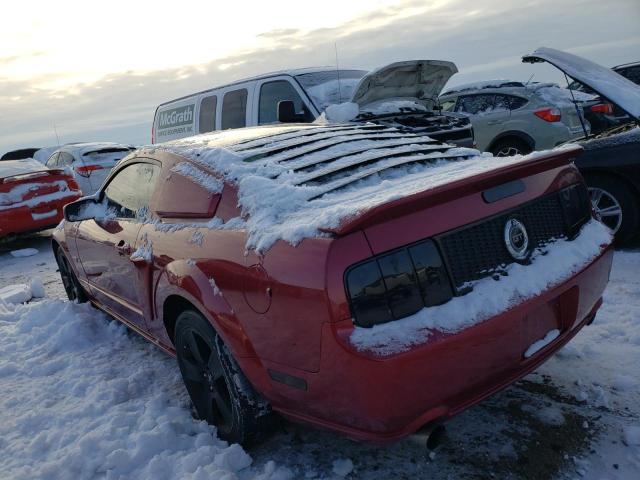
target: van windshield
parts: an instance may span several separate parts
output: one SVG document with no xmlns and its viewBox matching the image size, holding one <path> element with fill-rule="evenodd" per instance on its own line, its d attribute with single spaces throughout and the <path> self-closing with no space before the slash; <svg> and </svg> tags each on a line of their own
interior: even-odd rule
<svg viewBox="0 0 640 480">
<path fill-rule="evenodd" d="M 361 70 L 329 70 L 327 71 L 309 73 L 297 75 L 295 77 L 314 103 L 317 109 L 321 112 L 325 110 L 327 106 L 350 101 L 355 88 L 362 77 L 367 74 L 367 71 Z"/>
</svg>

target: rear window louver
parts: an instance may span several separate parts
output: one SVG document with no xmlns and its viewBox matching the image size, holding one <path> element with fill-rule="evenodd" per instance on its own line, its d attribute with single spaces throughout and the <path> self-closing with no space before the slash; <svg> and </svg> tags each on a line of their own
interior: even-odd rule
<svg viewBox="0 0 640 480">
<path fill-rule="evenodd" d="M 272 165 L 280 165 L 286 168 L 268 176 L 275 181 L 285 177 L 284 182 L 301 187 L 315 187 L 310 193 L 309 201 L 316 199 L 328 193 L 337 191 L 362 180 L 395 168 L 441 161 L 456 161 L 478 153 L 468 149 L 460 149 L 437 141 L 425 135 L 404 132 L 394 127 L 373 126 L 366 125 L 306 129 L 261 139 L 236 145 L 233 149 L 248 162 L 265 161 Z"/>
</svg>

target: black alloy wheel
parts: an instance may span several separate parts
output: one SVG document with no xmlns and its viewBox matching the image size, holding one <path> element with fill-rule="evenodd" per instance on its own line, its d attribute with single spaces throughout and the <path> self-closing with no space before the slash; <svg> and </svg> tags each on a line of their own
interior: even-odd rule
<svg viewBox="0 0 640 480">
<path fill-rule="evenodd" d="M 215 426 L 219 437 L 230 442 L 249 443 L 256 440 L 268 431 L 272 416 L 270 406 L 251 386 L 226 347 L 209 322 L 198 311 L 186 310 L 178 316 L 175 329 L 175 344 L 178 363 L 185 385 L 199 418 Z"/>
</svg>

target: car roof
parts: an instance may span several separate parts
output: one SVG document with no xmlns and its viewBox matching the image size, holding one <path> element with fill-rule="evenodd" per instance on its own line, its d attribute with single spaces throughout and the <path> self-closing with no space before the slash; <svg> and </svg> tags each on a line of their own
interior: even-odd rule
<svg viewBox="0 0 640 480">
<path fill-rule="evenodd" d="M 330 66 L 321 66 L 319 67 L 310 67 L 294 69 L 288 69 L 271 72 L 243 78 L 227 83 L 218 85 L 208 89 L 193 93 L 164 102 L 159 105 L 158 108 L 181 100 L 210 92 L 220 89 L 240 84 L 247 82 L 259 80 L 267 78 L 285 75 L 293 76 L 314 73 L 330 71 L 335 71 L 337 68 Z M 341 68 L 340 71 L 344 71 L 361 70 L 366 73 L 366 70 L 350 68 Z"/>
<path fill-rule="evenodd" d="M 520 81 L 504 79 L 497 79 L 493 80 L 481 81 L 467 83 L 455 86 L 448 89 L 441 96 L 452 94 L 478 90 L 495 89 L 499 89 L 507 87 L 524 88 L 528 85 Z"/>
<path fill-rule="evenodd" d="M 101 150 L 119 148 L 131 150 L 135 148 L 133 145 L 117 143 L 115 142 L 88 142 L 84 143 L 66 144 L 55 151 L 64 151 L 82 156 L 87 153 Z"/>
</svg>

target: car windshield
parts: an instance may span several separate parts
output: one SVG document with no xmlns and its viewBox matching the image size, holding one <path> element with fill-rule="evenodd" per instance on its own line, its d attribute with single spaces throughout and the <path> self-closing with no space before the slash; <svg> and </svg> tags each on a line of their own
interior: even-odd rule
<svg viewBox="0 0 640 480">
<path fill-rule="evenodd" d="M 311 99 L 320 112 L 324 111 L 328 105 L 346 102 L 350 100 L 355 88 L 360 80 L 367 72 L 363 70 L 331 70 L 327 71 L 302 74 L 295 77 Z"/>
</svg>

